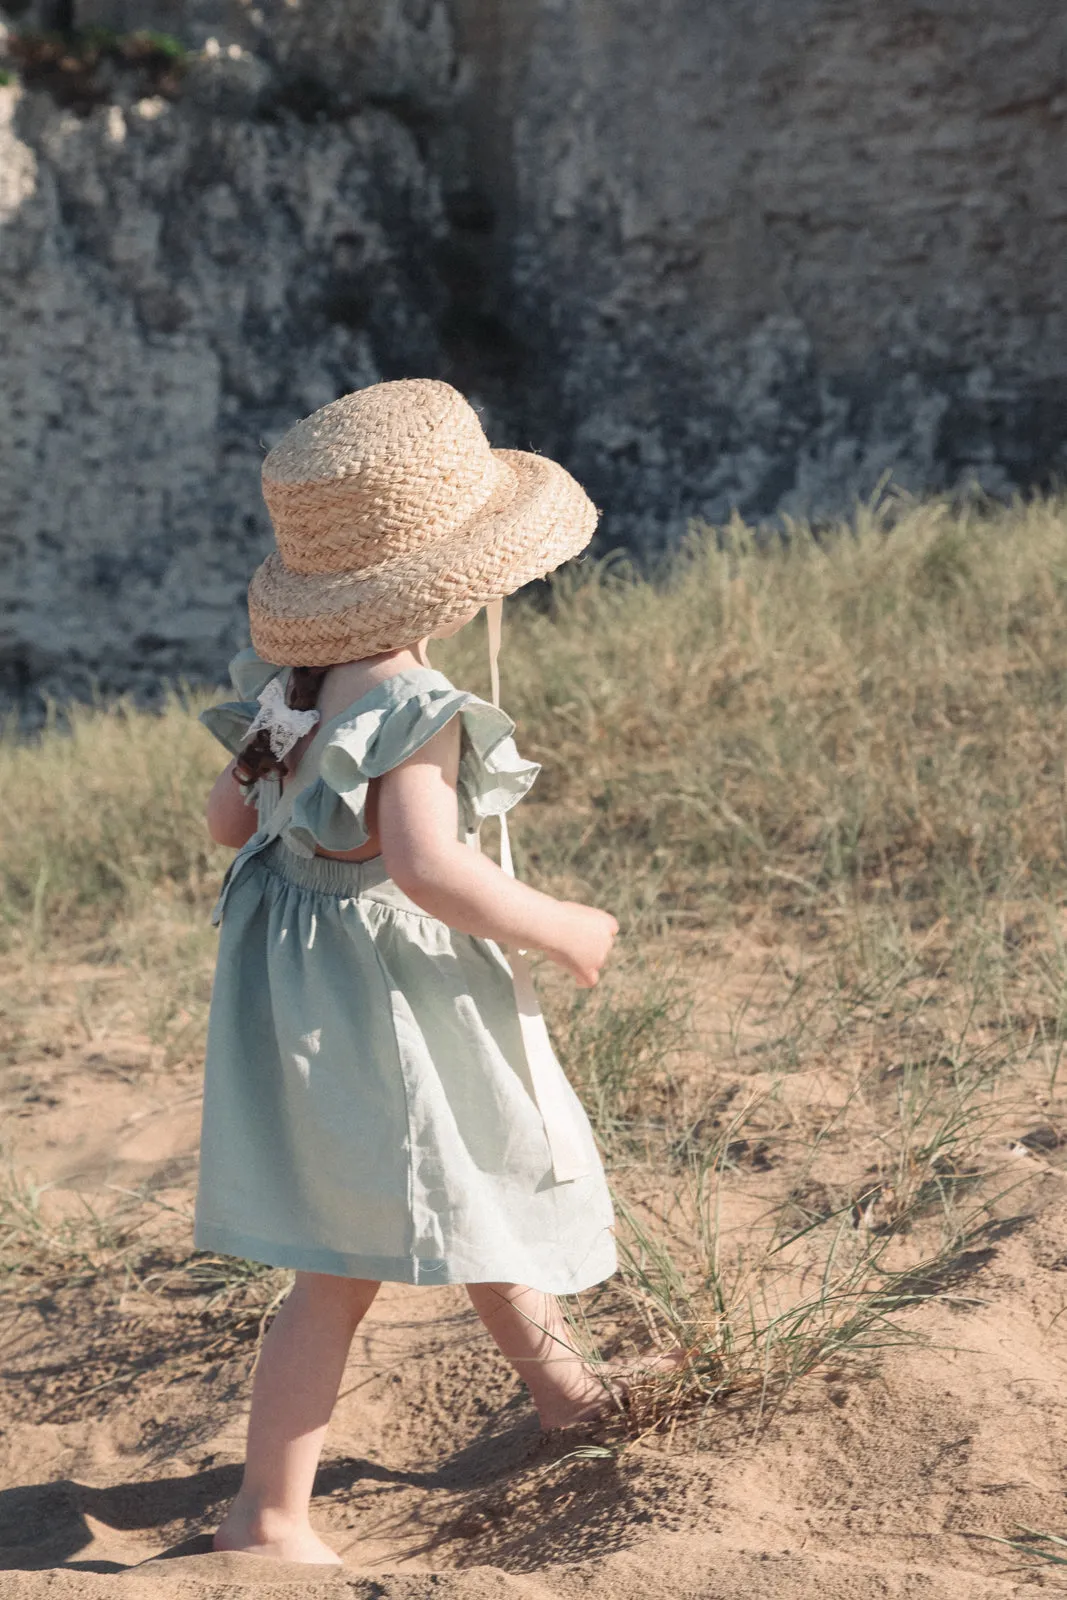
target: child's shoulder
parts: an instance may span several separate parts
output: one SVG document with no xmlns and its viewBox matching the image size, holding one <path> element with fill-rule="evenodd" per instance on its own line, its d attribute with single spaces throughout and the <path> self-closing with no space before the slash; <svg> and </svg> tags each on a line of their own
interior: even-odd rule
<svg viewBox="0 0 1067 1600">
<path fill-rule="evenodd" d="M 529 791 L 541 767 L 522 757 L 515 746 L 513 720 L 499 707 L 452 683 L 443 673 L 431 668 L 408 669 L 383 680 L 326 726 L 319 764 L 320 778 L 339 795 L 399 767 L 454 720 L 460 720 L 461 750 L 458 786 L 466 820 L 472 828 L 486 816 L 508 810 Z"/>
</svg>

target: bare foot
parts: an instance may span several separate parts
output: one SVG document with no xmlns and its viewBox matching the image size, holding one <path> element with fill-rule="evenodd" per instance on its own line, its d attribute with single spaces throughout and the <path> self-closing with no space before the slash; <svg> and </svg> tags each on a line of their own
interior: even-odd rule
<svg viewBox="0 0 1067 1600">
<path fill-rule="evenodd" d="M 684 1360 L 683 1351 L 677 1350 L 644 1359 L 632 1360 L 622 1359 L 600 1363 L 595 1367 L 583 1365 L 584 1379 L 568 1394 L 557 1393 L 537 1404 L 538 1417 L 543 1432 L 595 1422 L 622 1409 L 633 1386 L 641 1381 L 676 1370 Z"/>
<path fill-rule="evenodd" d="M 294 1563 L 340 1566 L 341 1559 L 314 1531 L 306 1521 L 297 1521 L 278 1512 L 266 1511 L 248 1512 L 235 1501 L 214 1536 L 213 1546 L 216 1551 L 239 1552 Z"/>
</svg>

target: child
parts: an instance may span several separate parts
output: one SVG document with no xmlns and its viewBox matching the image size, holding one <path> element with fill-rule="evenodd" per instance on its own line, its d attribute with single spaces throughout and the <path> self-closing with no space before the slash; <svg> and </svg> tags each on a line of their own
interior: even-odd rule
<svg viewBox="0 0 1067 1600">
<path fill-rule="evenodd" d="M 215 1537 L 215 1547 L 313 1563 L 338 1561 L 307 1520 L 313 1477 L 353 1333 L 383 1281 L 464 1285 L 485 1326 L 528 1385 L 543 1428 L 562 1426 L 603 1410 L 607 1391 L 576 1351 L 556 1299 L 609 1278 L 616 1266 L 610 1198 L 587 1118 L 549 1049 L 518 948 L 536 947 L 588 987 L 596 982 L 618 929 L 607 912 L 550 897 L 516 881 L 474 848 L 482 819 L 507 812 L 529 789 L 539 768 L 517 754 L 508 717 L 429 668 L 425 645 L 583 549 L 597 514 L 578 484 L 557 464 L 532 454 L 490 449 L 474 410 L 446 383 L 419 380 L 383 383 L 341 398 L 295 426 L 264 460 L 264 492 L 279 544 L 250 582 L 252 645 L 230 667 L 240 700 L 205 712 L 203 720 L 234 755 L 208 799 L 207 822 L 214 840 L 238 848 L 213 918 L 222 928 L 209 1030 L 195 1243 L 200 1247 L 296 1270 L 295 1285 L 267 1334 L 255 1378 L 243 1484 Z"/>
</svg>

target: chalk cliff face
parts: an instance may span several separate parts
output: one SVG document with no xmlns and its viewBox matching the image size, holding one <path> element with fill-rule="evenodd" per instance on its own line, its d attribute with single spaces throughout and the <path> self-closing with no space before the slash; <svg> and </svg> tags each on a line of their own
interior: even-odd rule
<svg viewBox="0 0 1067 1600">
<path fill-rule="evenodd" d="M 1066 472 L 1067 14 L 1050 0 L 937 0 L 920 8 L 861 0 L 395 0 L 76 0 L 76 24 L 168 29 L 190 48 L 187 70 L 170 98 L 121 67 L 98 74 L 95 92 L 66 107 L 31 79 L 0 90 L 4 116 L 0 162 L 0 438 L 3 452 L 0 677 L 7 694 L 143 688 L 167 676 L 213 677 L 243 634 L 243 583 L 270 539 L 257 481 L 262 450 L 298 415 L 359 384 L 406 374 L 443 375 L 473 394 L 497 443 L 539 447 L 565 459 L 603 506 L 606 539 L 652 550 L 678 536 L 689 517 L 838 511 L 889 473 L 908 487 L 942 487 L 972 477 L 996 492 Z M 9 20 L 16 32 L 57 19 L 43 0 Z"/>
<path fill-rule="evenodd" d="M 408 127 L 389 111 L 366 105 L 324 119 L 272 103 L 270 72 L 252 57 L 205 59 L 188 74 L 180 99 L 113 97 L 86 116 L 59 108 L 47 94 L 1 90 L 6 143 L 0 158 L 6 219 L 0 262 L 0 435 L 4 450 L 0 646 L 8 693 L 136 689 L 169 675 L 214 676 L 244 637 L 243 594 L 249 572 L 270 541 L 257 472 L 264 449 L 292 420 L 348 389 L 388 376 L 442 368 L 440 329 L 448 304 L 432 263 L 443 229 L 440 195 Z"/>
</svg>

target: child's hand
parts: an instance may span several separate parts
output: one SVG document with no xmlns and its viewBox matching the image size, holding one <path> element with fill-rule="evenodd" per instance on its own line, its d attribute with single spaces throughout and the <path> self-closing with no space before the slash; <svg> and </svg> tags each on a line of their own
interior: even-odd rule
<svg viewBox="0 0 1067 1600">
<path fill-rule="evenodd" d="M 556 942 L 544 952 L 573 976 L 580 987 L 588 988 L 594 986 L 611 951 L 618 929 L 617 920 L 608 913 L 580 903 L 558 902 L 560 925 Z"/>
</svg>

